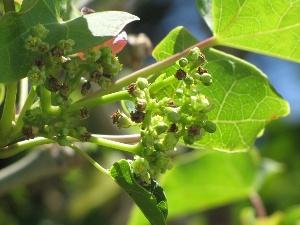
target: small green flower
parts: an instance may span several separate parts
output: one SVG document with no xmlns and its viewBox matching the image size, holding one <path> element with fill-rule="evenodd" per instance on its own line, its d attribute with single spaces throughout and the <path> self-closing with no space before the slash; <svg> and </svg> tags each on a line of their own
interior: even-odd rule
<svg viewBox="0 0 300 225">
<path fill-rule="evenodd" d="M 111 79 L 103 76 L 104 77 L 101 77 L 98 83 L 98 84 L 101 88 L 105 89 L 110 87 L 112 83 Z"/>
<path fill-rule="evenodd" d="M 135 157 L 134 155 L 134 160 L 131 164 L 131 166 L 133 170 L 133 172 L 137 175 L 142 175 L 147 174 L 147 173 L 149 169 L 149 164 L 147 160 L 146 159 L 136 155 Z"/>
<path fill-rule="evenodd" d="M 190 106 L 191 106 L 193 110 L 198 111 L 200 111 L 209 105 L 209 101 L 206 99 L 204 95 L 198 95 L 194 96 L 191 96 L 190 99 Z"/>
<path fill-rule="evenodd" d="M 46 79 L 46 75 L 44 70 L 41 70 L 38 66 L 34 65 L 33 65 L 29 71 L 28 70 L 27 76 L 29 80 L 29 82 L 33 84 L 34 85 L 38 85 L 44 83 Z"/>
<path fill-rule="evenodd" d="M 75 41 L 71 39 L 66 39 L 68 40 L 60 40 L 57 45 L 57 47 L 62 50 L 63 50 L 63 53 L 64 55 L 72 52 L 73 50 L 72 46 L 75 44 Z"/>
<path fill-rule="evenodd" d="M 91 49 L 86 49 L 88 50 L 84 51 L 84 57 L 87 61 L 91 63 L 95 62 L 100 58 L 102 54 L 101 51 L 95 48 L 89 48 Z"/>
<path fill-rule="evenodd" d="M 37 24 L 36 26 L 32 27 L 30 31 L 31 31 L 31 35 L 34 37 L 37 37 L 43 40 L 44 39 L 46 38 L 49 32 L 49 30 L 48 30 L 41 24 Z"/>
<path fill-rule="evenodd" d="M 143 146 L 148 147 L 154 146 L 153 145 L 153 138 L 151 134 L 144 134 L 146 135 L 142 136 L 141 141 L 143 145 Z"/>
<path fill-rule="evenodd" d="M 26 50 L 30 50 L 34 52 L 38 52 L 40 50 L 39 47 L 43 42 L 39 37 L 34 37 L 30 35 L 29 35 L 27 39 L 25 40 L 25 44 L 24 46 Z"/>
<path fill-rule="evenodd" d="M 170 132 L 168 132 L 164 138 L 162 142 L 162 146 L 164 147 L 165 151 L 167 151 L 174 150 L 179 140 L 178 135 L 177 137 L 176 133 Z"/>
</svg>

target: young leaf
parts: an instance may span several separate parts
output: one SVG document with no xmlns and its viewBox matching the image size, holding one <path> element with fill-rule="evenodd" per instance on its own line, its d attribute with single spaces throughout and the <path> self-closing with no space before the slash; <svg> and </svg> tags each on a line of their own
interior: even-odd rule
<svg viewBox="0 0 300 225">
<path fill-rule="evenodd" d="M 203 152 L 196 151 L 177 158 L 174 168 L 163 176 L 160 182 L 164 185 L 164 190 L 168 193 L 169 213 L 168 219 L 173 219 L 176 217 L 196 212 L 203 211 L 240 200 L 245 199 L 256 189 L 256 182 L 258 171 L 257 155 L 255 151 L 239 154 L 230 154 L 208 150 Z M 147 224 L 135 207 L 131 214 L 129 225 L 142 225 Z"/>
<path fill-rule="evenodd" d="M 117 35 L 124 27 L 128 23 L 138 19 L 137 17 L 125 12 L 110 11 L 91 14 L 87 15 L 65 22 L 60 20 L 61 9 L 59 0 L 24 0 L 21 9 L 18 13 L 12 12 L 6 14 L 0 18 L 0 30 L 7 32 L 2 32 L 0 38 L 0 58 L 1 56 L 0 67 L 1 73 L 0 82 L 5 83 L 16 81 L 24 77 L 32 65 L 33 61 L 37 58 L 37 54 L 28 51 L 24 48 L 25 40 L 30 34 L 30 29 L 38 23 L 42 24 L 50 31 L 46 40 L 50 45 L 55 45 L 59 40 L 66 39 L 73 39 L 75 44 L 71 53 L 75 53 L 100 44 Z"/>
<path fill-rule="evenodd" d="M 207 134 L 197 144 L 205 147 L 223 151 L 246 151 L 250 149 L 259 133 L 265 126 L 270 121 L 289 114 L 289 105 L 274 89 L 270 84 L 266 76 L 258 69 L 254 66 L 240 59 L 213 49 L 203 51 L 208 61 L 205 68 L 212 74 L 213 84 L 208 87 L 202 87 L 202 92 L 216 107 L 208 113 L 209 120 L 217 124 L 217 131 L 212 134 Z M 180 27 L 173 30 L 154 50 L 154 55 L 157 60 L 161 60 L 198 42 L 183 28 Z M 172 96 L 177 84 L 170 84 L 166 89 L 161 90 L 161 97 Z M 176 66 L 165 71 L 168 77 L 175 74 Z"/>
<path fill-rule="evenodd" d="M 165 220 L 168 212 L 167 207 L 167 203 L 165 195 L 163 190 L 153 179 L 150 185 L 147 190 L 143 187 L 136 181 L 129 165 L 128 161 L 123 159 L 118 162 L 114 163 L 110 171 L 110 173 L 113 178 L 123 190 L 127 192 L 137 205 L 152 225 L 167 225 Z"/>
<path fill-rule="evenodd" d="M 300 31 L 300 21 L 298 16 L 300 9 L 300 1 L 288 1 L 268 0 L 258 1 L 254 0 L 242 1 L 216 0 L 212 2 L 212 14 L 213 32 L 219 44 L 236 48 L 252 51 L 293 61 L 300 62 L 300 45 L 299 41 Z M 200 12 L 206 12 L 206 9 L 211 1 L 207 1 L 197 0 L 204 4 L 198 4 Z M 207 23 L 209 23 L 209 19 L 207 19 L 207 13 L 202 13 Z"/>
</svg>

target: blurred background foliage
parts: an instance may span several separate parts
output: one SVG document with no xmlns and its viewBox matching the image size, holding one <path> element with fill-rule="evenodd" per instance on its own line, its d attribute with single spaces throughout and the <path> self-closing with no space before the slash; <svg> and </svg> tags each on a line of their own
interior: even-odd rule
<svg viewBox="0 0 300 225">
<path fill-rule="evenodd" d="M 4 187 L 5 167 L 21 159 L 28 154 L 36 154 L 31 160 L 44 158 L 43 164 L 46 169 L 43 176 L 36 179 L 25 178 L 19 183 L 12 183 L 11 188 L 5 189 L 0 187 L 0 224 L 11 225 L 35 224 L 40 225 L 56 225 L 71 224 L 78 225 L 89 224 L 118 225 L 127 223 L 133 204 L 131 200 L 113 181 L 101 174 L 89 164 L 79 157 L 74 156 L 70 158 L 61 156 L 69 156 L 73 153 L 56 145 L 51 145 L 23 153 L 11 158 L 0 160 L 0 186 Z M 266 127 L 264 135 L 257 140 L 255 153 L 261 162 L 256 177 L 258 192 L 265 206 L 269 218 L 254 222 L 255 213 L 253 205 L 249 199 L 245 198 L 229 201 L 223 204 L 205 207 L 200 210 L 178 216 L 173 216 L 167 224 L 174 225 L 195 225 L 266 224 L 277 224 L 280 219 L 284 218 L 281 224 L 299 224 L 300 218 L 300 147 L 300 65 L 282 60 L 248 52 L 225 48 L 218 48 L 249 61 L 266 73 L 277 91 L 291 104 L 291 114 L 286 118 L 272 122 Z M 200 40 L 210 37 L 211 33 L 200 17 L 194 0 L 106 0 L 98 1 L 78 0 L 73 2 L 75 7 L 79 9 L 85 5 L 97 11 L 116 10 L 126 11 L 139 16 L 141 20 L 128 25 L 125 30 L 130 34 L 136 35 L 143 33 L 147 35 L 154 46 L 162 39 L 176 26 L 184 26 L 196 37 Z M 146 57 L 152 48 L 151 44 L 147 38 L 142 37 L 143 48 L 144 53 L 142 57 L 135 57 L 134 44 L 128 46 L 120 56 L 120 61 L 124 63 L 124 75 L 134 70 L 154 62 L 153 57 Z M 122 130 L 116 129 L 107 123 L 111 114 L 120 105 L 112 105 L 94 110 L 87 125 L 94 133 L 111 134 L 121 134 Z M 124 157 L 128 158 L 133 157 L 110 149 L 89 145 L 85 145 L 92 157 L 105 167 L 109 169 L 113 162 Z M 188 152 L 193 150 L 180 148 L 177 153 Z M 182 158 L 174 156 L 179 164 Z M 178 196 L 188 194 L 179 192 Z M 186 201 L 194 201 L 187 197 Z M 75 15 L 69 13 L 69 18 Z"/>
</svg>

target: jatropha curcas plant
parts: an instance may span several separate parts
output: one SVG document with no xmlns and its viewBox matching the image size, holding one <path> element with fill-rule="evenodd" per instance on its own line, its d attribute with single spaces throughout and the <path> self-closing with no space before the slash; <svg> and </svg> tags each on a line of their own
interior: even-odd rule
<svg viewBox="0 0 300 225">
<path fill-rule="evenodd" d="M 126 44 L 126 33 L 121 31 L 127 23 L 138 20 L 136 16 L 123 12 L 104 12 L 98 13 L 85 8 L 81 16 L 69 21 L 61 21 L 66 6 L 59 0 L 51 0 L 47 2 L 40 0 L 34 1 L 24 0 L 18 12 L 6 12 L 0 19 L 0 30 L 7 29 L 8 33 L 1 36 L 0 56 L 4 59 L 0 63 L 1 75 L 0 82 L 6 84 L 6 94 L 0 124 L 0 158 L 7 158 L 31 147 L 54 142 L 73 149 L 84 157 L 101 172 L 113 179 L 129 194 L 144 214 L 151 224 L 165 224 L 168 213 L 167 199 L 163 189 L 156 181 L 160 174 L 172 169 L 173 165 L 171 157 L 178 144 L 195 147 L 225 151 L 245 151 L 250 149 L 257 135 L 269 121 L 288 114 L 288 104 L 272 89 L 263 73 L 244 61 L 209 48 L 221 43 L 222 39 L 212 38 L 200 43 L 182 27 L 176 28 L 154 49 L 153 54 L 158 62 L 119 79 L 115 80 L 122 67 L 117 55 Z M 120 101 L 124 103 L 123 108 L 111 113 L 111 123 L 122 129 L 138 127 L 138 136 L 128 136 L 130 143 L 123 143 L 121 137 L 94 134 L 79 122 L 89 117 L 90 110 L 98 106 Z M 89 156 L 88 152 L 77 147 L 73 142 L 88 142 L 132 153 L 133 157 L 115 162 L 110 169 L 105 169 Z M 19 89 L 31 89 L 24 100 L 16 101 L 18 82 L 22 84 Z M 253 86 L 258 90 L 264 90 L 263 97 L 252 90 Z M 241 83 L 245 79 L 252 88 L 245 88 Z M 13 117 L 17 103 L 19 112 Z M 92 91 L 94 84 L 98 85 L 98 90 Z M 251 127 L 246 127 L 244 123 L 251 123 Z M 10 60 L 14 58 L 9 56 L 13 56 L 19 63 Z M 235 115 L 234 107 L 240 112 Z M 21 24 L 18 28 L 14 24 Z M 11 40 L 11 33 L 15 38 Z"/>
</svg>

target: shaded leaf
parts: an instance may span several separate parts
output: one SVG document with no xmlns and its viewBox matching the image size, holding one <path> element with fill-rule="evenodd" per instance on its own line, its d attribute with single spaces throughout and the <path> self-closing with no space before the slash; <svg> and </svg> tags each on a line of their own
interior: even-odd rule
<svg viewBox="0 0 300 225">
<path fill-rule="evenodd" d="M 6 14 L 0 18 L 0 30 L 5 30 L 6 32 L 1 33 L 0 40 L 0 58 L 1 56 L 0 67 L 1 73 L 0 82 L 6 83 L 16 81 L 25 77 L 33 62 L 37 58 L 37 54 L 29 52 L 24 48 L 25 39 L 29 36 L 31 28 L 39 23 L 43 24 L 50 32 L 46 40 L 51 45 L 56 44 L 59 40 L 66 39 L 73 39 L 75 43 L 72 54 L 100 44 L 117 35 L 124 27 L 128 23 L 138 19 L 137 17 L 125 12 L 110 11 L 91 14 L 65 22 L 61 21 L 60 17 L 61 13 L 60 0 L 24 0 L 21 10 L 18 13 L 12 12 Z"/>
<path fill-rule="evenodd" d="M 128 161 L 124 160 L 120 160 L 119 162 L 114 163 L 112 169 L 111 167 L 110 173 L 113 178 L 124 191 L 126 191 L 143 213 L 152 225 L 162 225 L 166 224 L 165 218 L 168 212 L 166 198 L 163 190 L 156 182 L 152 180 L 150 187 L 146 188 L 149 190 L 147 190 L 143 187 L 136 181 L 129 165 Z"/>
<path fill-rule="evenodd" d="M 268 122 L 286 115 L 289 113 L 289 105 L 274 89 L 270 84 L 268 78 L 259 69 L 245 61 L 228 54 L 212 49 L 203 51 L 208 61 L 205 67 L 212 74 L 213 80 L 213 84 L 208 87 L 201 86 L 202 92 L 216 107 L 208 113 L 209 120 L 217 124 L 217 131 L 212 134 L 206 134 L 203 139 L 193 146 L 205 147 L 223 151 L 246 151 L 250 149 L 258 135 Z M 173 30 L 154 50 L 154 56 L 158 61 L 179 52 L 196 43 L 196 39 L 183 28 L 180 27 Z M 161 90 L 161 97 L 167 96 L 171 97 L 178 84 L 171 84 L 165 89 Z M 176 65 L 164 71 L 167 77 L 173 75 L 177 69 Z"/>
<path fill-rule="evenodd" d="M 213 31 L 212 16 L 212 0 L 199 0 L 195 1 L 197 2 L 198 9 L 201 15 L 210 29 Z"/>
<path fill-rule="evenodd" d="M 168 219 L 173 219 L 178 216 L 206 210 L 247 198 L 256 188 L 256 182 L 258 170 L 258 165 L 256 152 L 252 151 L 248 153 L 230 154 L 213 151 L 205 151 L 201 153 L 196 151 L 177 158 L 171 171 L 162 176 L 160 182 L 168 194 L 169 214 Z M 142 219 L 142 215 L 137 212 L 137 209 L 133 209 L 131 218 L 128 224 L 133 225 L 139 225 L 148 224 Z"/>
<path fill-rule="evenodd" d="M 300 5 L 300 1 L 289 1 L 267 0 L 258 1 L 256 0 L 237 0 L 233 1 L 215 0 L 212 5 L 213 17 L 213 33 L 217 38 L 217 42 L 222 45 L 233 47 L 256 52 L 289 60 L 300 62 L 300 45 L 299 41 L 300 31 L 300 22 L 299 17 Z"/>
</svg>

